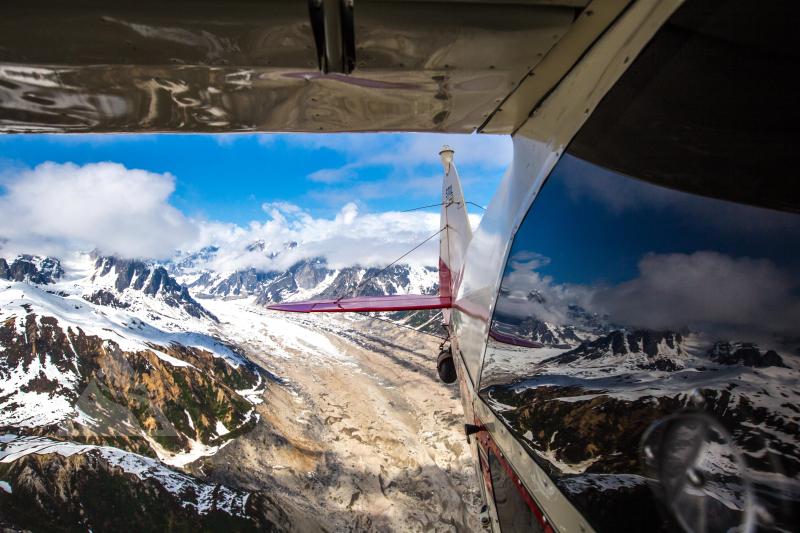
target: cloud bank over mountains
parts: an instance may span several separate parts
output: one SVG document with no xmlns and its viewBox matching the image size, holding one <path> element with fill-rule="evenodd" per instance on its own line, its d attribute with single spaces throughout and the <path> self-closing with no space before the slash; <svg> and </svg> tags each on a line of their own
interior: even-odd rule
<svg viewBox="0 0 800 533">
<path fill-rule="evenodd" d="M 31 169 L 25 169 L 7 176 L 0 183 L 5 191 L 0 197 L 0 210 L 3 220 L 0 230 L 3 253 L 38 253 L 48 255 L 62 255 L 65 251 L 99 249 L 108 254 L 117 254 L 130 257 L 162 257 L 170 255 L 178 244 L 192 241 L 197 235 L 196 225 L 168 202 L 175 188 L 175 178 L 168 173 L 160 174 L 108 162 L 92 163 L 81 166 L 70 163 L 61 164 L 46 162 Z"/>
<path fill-rule="evenodd" d="M 385 266 L 439 230 L 439 213 L 417 212 L 405 213 L 393 211 L 377 213 L 360 213 L 355 203 L 348 203 L 332 218 L 316 218 L 298 206 L 285 202 L 265 203 L 263 207 L 270 219 L 264 222 L 252 221 L 248 227 L 218 223 L 204 223 L 201 227 L 201 235 L 194 245 L 194 249 L 210 246 L 220 247 L 208 267 L 216 271 L 239 270 L 252 267 L 261 270 L 285 270 L 298 261 L 316 257 L 325 257 L 330 268 L 340 268 L 357 264 L 364 266 Z M 437 264 L 438 240 L 434 238 L 406 258 L 404 262 L 423 266 Z M 263 243 L 264 250 L 280 252 L 272 258 L 253 243 Z M 479 222 L 476 216 L 472 224 Z M 294 248 L 291 243 L 300 244 Z"/>
<path fill-rule="evenodd" d="M 175 176 L 128 168 L 118 163 L 62 164 L 48 162 L 6 176 L 1 182 L 0 207 L 4 222 L 0 227 L 0 256 L 28 253 L 59 256 L 72 251 L 98 249 L 101 253 L 129 258 L 167 259 L 178 252 L 190 253 L 208 246 L 220 247 L 208 267 L 222 272 L 253 267 L 262 270 L 283 270 L 302 259 L 325 257 L 332 268 L 354 265 L 379 266 L 387 264 L 439 230 L 439 215 L 436 211 L 361 213 L 354 202 L 345 203 L 333 218 L 315 217 L 307 210 L 288 202 L 263 203 L 264 219 L 242 225 L 189 217 L 169 203 L 175 187 Z M 411 263 L 435 266 L 438 253 L 437 239 L 433 239 L 406 259 Z"/>
</svg>

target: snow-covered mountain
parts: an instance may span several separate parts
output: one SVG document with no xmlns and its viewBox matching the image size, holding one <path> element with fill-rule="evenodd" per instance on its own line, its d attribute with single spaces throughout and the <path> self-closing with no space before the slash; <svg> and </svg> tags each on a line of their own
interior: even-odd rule
<svg viewBox="0 0 800 533">
<path fill-rule="evenodd" d="M 769 349 L 751 341 L 719 341 L 699 333 L 637 329 L 615 329 L 591 333 L 575 327 L 586 339 L 568 348 L 542 344 L 537 348 L 496 345 L 488 347 L 482 379 L 482 394 L 544 469 L 586 509 L 601 499 L 612 507 L 617 493 L 648 501 L 649 489 L 641 468 L 641 437 L 652 423 L 673 414 L 701 411 L 712 416 L 727 428 L 733 428 L 732 437 L 750 469 L 751 480 L 756 486 L 785 487 L 776 492 L 762 491 L 759 502 L 766 508 L 775 509 L 797 500 L 796 476 L 800 473 L 800 448 L 797 444 L 798 410 L 792 407 L 800 402 L 796 384 L 800 376 L 800 359 L 796 354 L 796 340 L 768 339 Z M 716 472 L 730 462 L 720 455 L 712 465 Z M 730 505 L 741 505 L 731 495 Z"/>
<path fill-rule="evenodd" d="M 83 295 L 87 300 L 100 304 L 126 308 L 141 302 L 143 296 L 158 300 L 167 306 L 178 309 L 195 318 L 208 318 L 214 320 L 217 319 L 191 296 L 187 287 L 177 282 L 164 267 L 138 260 L 129 260 L 121 259 L 113 257 L 97 257 L 93 265 L 94 270 L 86 285 L 94 291 Z"/>
<path fill-rule="evenodd" d="M 226 524 L 238 530 L 256 530 L 266 524 L 265 514 L 244 505 L 250 493 L 205 484 L 170 469 L 216 453 L 224 444 L 257 424 L 256 407 L 271 375 L 246 359 L 237 347 L 216 338 L 217 319 L 193 298 L 164 268 L 145 262 L 81 254 L 65 261 L 26 255 L 0 261 L 0 476 L 4 483 L 0 501 L 0 526 L 5 526 L 4 518 L 29 508 L 30 513 L 14 517 L 20 523 L 42 526 L 66 520 L 77 528 L 89 515 L 93 526 L 120 524 L 108 508 L 85 509 L 85 484 L 106 485 L 120 498 L 135 497 L 139 511 L 132 512 L 146 529 L 158 530 L 172 523 Z"/>
<path fill-rule="evenodd" d="M 576 348 L 544 361 L 545 364 L 565 365 L 578 363 L 584 366 L 591 365 L 590 361 L 606 365 L 615 365 L 619 368 L 646 370 L 659 370 L 672 371 L 684 368 L 684 361 L 687 356 L 683 343 L 683 336 L 679 333 L 668 331 L 661 332 L 649 330 L 639 330 L 631 331 L 615 330 L 605 335 L 583 342 Z"/>
<path fill-rule="evenodd" d="M 301 259 L 284 270 L 259 270 L 252 268 L 230 271 L 217 271 L 208 267 L 218 250 L 213 247 L 208 247 L 195 254 L 181 257 L 166 264 L 166 268 L 176 279 L 180 280 L 199 298 L 239 298 L 253 296 L 260 305 L 312 298 L 332 298 L 351 295 L 385 295 L 414 293 L 423 294 L 434 294 L 438 289 L 438 271 L 435 267 L 398 264 L 385 269 L 373 267 L 367 268 L 356 265 L 342 268 L 331 268 L 324 258 Z M 276 258 L 282 251 L 269 251 L 261 241 L 247 246 L 248 251 L 262 254 L 264 258 Z M 281 246 L 282 250 L 297 248 L 297 243 L 291 242 Z"/>
<path fill-rule="evenodd" d="M 280 301 L 355 294 L 433 293 L 437 288 L 436 269 L 396 265 L 386 270 L 354 266 L 334 270 L 322 259 L 300 260 L 284 271 L 232 270 L 217 271 L 209 267 L 219 249 L 210 247 L 163 263 L 146 259 L 126 259 L 94 253 L 59 258 L 24 255 L 0 260 L 0 481 L 0 526 L 5 526 L 9 510 L 31 508 L 31 513 L 14 517 L 20 523 L 45 527 L 57 514 L 74 524 L 115 524 L 115 517 L 100 508 L 85 510 L 87 487 L 105 484 L 116 487 L 120 497 L 135 498 L 144 510 L 161 508 L 166 514 L 141 519 L 146 529 L 189 522 L 246 530 L 272 527 L 282 516 L 263 494 L 207 484 L 175 469 L 218 453 L 229 442 L 259 424 L 256 409 L 270 383 L 279 379 L 248 360 L 238 342 L 219 338 L 225 326 L 205 304 L 247 298 L 241 305 L 258 306 Z M 436 316 L 393 314 L 392 319 L 412 327 L 433 327 Z M 254 243 L 246 252 L 274 256 L 263 243 Z M 293 249 L 297 243 L 286 243 L 282 249 Z"/>
<path fill-rule="evenodd" d="M 83 437 L 99 443 L 109 438 L 129 449 L 155 455 L 177 464 L 204 451 L 229 430 L 249 422 L 252 409 L 245 390 L 263 386 L 266 374 L 244 359 L 235 348 L 218 341 L 209 330 L 217 319 L 200 305 L 162 268 L 149 268 L 141 262 L 81 256 L 66 274 L 57 259 L 21 257 L 12 261 L 24 275 L 24 281 L 0 280 L 0 428 L 48 429 L 43 433 Z M 192 407 L 186 412 L 174 410 L 176 404 Z"/>
<path fill-rule="evenodd" d="M 4 258 L 0 258 L 0 279 L 22 282 L 29 282 L 39 284 L 44 284 L 53 283 L 62 277 L 64 272 L 58 259 L 47 257 L 42 257 L 27 255 L 20 255 L 13 259 L 10 264 Z"/>
</svg>

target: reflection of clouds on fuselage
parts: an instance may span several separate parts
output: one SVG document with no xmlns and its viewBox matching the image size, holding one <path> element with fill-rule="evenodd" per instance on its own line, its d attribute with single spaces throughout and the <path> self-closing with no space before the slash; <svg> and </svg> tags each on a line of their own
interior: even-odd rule
<svg viewBox="0 0 800 533">
<path fill-rule="evenodd" d="M 756 326 L 766 329 L 757 333 L 794 334 L 800 319 L 800 302 L 797 295 L 798 281 L 767 259 L 735 258 L 712 251 L 699 251 L 692 254 L 647 254 L 639 262 L 639 277 L 615 286 L 598 289 L 593 296 L 593 307 L 610 315 L 613 321 L 638 327 L 675 330 L 686 327 L 692 330 L 710 330 L 748 328 Z"/>
<path fill-rule="evenodd" d="M 497 317 L 501 320 L 515 322 L 529 317 L 557 325 L 565 325 L 569 323 L 569 307 L 576 305 L 586 308 L 590 301 L 592 292 L 590 287 L 555 283 L 551 276 L 543 275 L 536 271 L 550 263 L 550 259 L 534 252 L 523 250 L 511 256 L 509 262 L 509 268 L 502 281 L 496 309 Z"/>
<path fill-rule="evenodd" d="M 686 330 L 720 335 L 726 338 L 744 333 L 741 329 L 757 324 L 761 331 L 747 331 L 747 338 L 753 341 L 753 335 L 793 335 L 800 320 L 799 284 L 791 275 L 767 259 L 735 258 L 712 251 L 700 251 L 690 254 L 646 254 L 638 261 L 638 277 L 613 285 L 593 285 L 558 284 L 550 275 L 542 275 L 538 270 L 550 264 L 550 259 L 530 251 L 520 251 L 510 258 L 509 269 L 503 279 L 498 299 L 496 319 L 508 323 L 518 323 L 529 317 L 558 326 L 574 325 L 574 309 L 579 308 L 595 316 L 603 317 L 603 322 L 623 327 L 673 331 Z"/>
</svg>

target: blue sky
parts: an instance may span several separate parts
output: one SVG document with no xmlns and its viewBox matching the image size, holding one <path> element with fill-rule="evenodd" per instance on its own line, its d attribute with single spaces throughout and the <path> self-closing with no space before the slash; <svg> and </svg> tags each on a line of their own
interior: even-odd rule
<svg viewBox="0 0 800 533">
<path fill-rule="evenodd" d="M 438 211 L 402 213 L 406 209 L 440 202 L 442 169 L 437 154 L 443 143 L 453 146 L 467 200 L 484 206 L 490 199 L 512 158 L 511 138 L 504 136 L 424 134 L 142 135 L 0 136 L 0 211 L 5 219 L 0 231 L 0 256 L 34 253 L 60 256 L 71 251 L 95 249 L 120 256 L 164 259 L 212 245 L 221 247 L 219 268 L 287 269 L 289 261 L 322 256 L 337 264 L 381 265 L 401 254 L 439 229 Z M 265 257 L 270 254 L 245 252 L 249 245 L 259 240 L 280 251 L 288 241 L 304 244 L 295 251 L 282 253 L 279 265 Z M 419 262 L 436 265 L 436 247 L 434 242 L 419 252 Z M 482 211 L 470 206 L 476 225 Z"/>
<path fill-rule="evenodd" d="M 97 135 L 82 136 L 22 135 L 0 136 L 0 174 L 13 173 L 21 167 L 31 168 L 45 161 L 83 164 L 107 161 L 119 163 L 130 169 L 141 169 L 157 173 L 169 173 L 175 177 L 175 191 L 168 201 L 189 216 L 242 224 L 264 218 L 263 202 L 288 201 L 307 209 L 316 216 L 329 216 L 348 202 L 355 201 L 363 212 L 398 210 L 438 202 L 440 171 L 437 153 L 443 143 L 456 146 L 459 166 L 468 199 L 484 206 L 493 193 L 510 159 L 510 138 L 503 137 L 421 134 L 378 134 L 264 135 Z"/>
</svg>

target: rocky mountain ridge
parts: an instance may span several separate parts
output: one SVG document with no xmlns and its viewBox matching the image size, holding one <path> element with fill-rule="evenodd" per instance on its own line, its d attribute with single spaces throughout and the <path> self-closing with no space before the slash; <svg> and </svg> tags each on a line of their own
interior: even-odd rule
<svg viewBox="0 0 800 533">
<path fill-rule="evenodd" d="M 112 256 L 101 256 L 96 258 L 94 265 L 95 271 L 91 278 L 92 284 L 102 286 L 86 297 L 87 300 L 103 305 L 125 306 L 124 298 L 118 297 L 128 291 L 139 291 L 148 296 L 160 299 L 170 307 L 181 309 L 191 316 L 197 318 L 206 318 L 216 321 L 216 317 L 208 311 L 191 296 L 187 287 L 177 282 L 163 266 L 153 265 L 141 260 L 120 259 Z"/>
<path fill-rule="evenodd" d="M 39 284 L 49 284 L 53 283 L 62 277 L 64 273 L 63 269 L 59 260 L 51 257 L 41 257 L 24 254 L 16 257 L 9 263 L 4 258 L 0 258 L 0 279 L 21 282 L 29 282 Z"/>
<path fill-rule="evenodd" d="M 86 527 L 101 530 L 129 529 L 132 524 L 150 531 L 173 527 L 225 528 L 234 531 L 257 531 L 276 527 L 266 514 L 276 512 L 265 496 L 198 481 L 166 465 L 180 466 L 215 453 L 227 443 L 252 429 L 260 418 L 255 410 L 273 376 L 243 357 L 238 348 L 215 337 L 216 318 L 193 299 L 186 288 L 177 283 L 163 268 L 140 261 L 84 257 L 67 269 L 56 259 L 23 255 L 0 264 L 0 482 L 0 526 L 39 530 L 65 523 L 64 532 Z M 108 498 L 119 500 L 115 506 L 104 505 Z"/>
<path fill-rule="evenodd" d="M 286 269 L 259 269 L 252 267 L 229 271 L 220 271 L 213 268 L 220 249 L 214 246 L 208 246 L 194 253 L 182 254 L 164 264 L 169 274 L 182 282 L 199 298 L 233 298 L 254 297 L 257 303 L 263 305 L 309 298 L 333 298 L 345 295 L 385 295 L 415 293 L 432 294 L 438 290 L 438 269 L 433 266 L 414 266 L 407 264 L 397 264 L 385 269 L 381 267 L 363 267 L 356 264 L 340 268 L 332 268 L 324 257 L 314 257 L 295 261 Z M 301 248 L 302 244 L 292 241 L 272 246 L 262 240 L 251 243 L 241 251 L 259 259 L 266 264 L 290 251 Z"/>
</svg>

